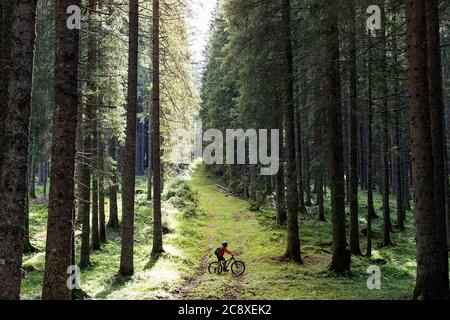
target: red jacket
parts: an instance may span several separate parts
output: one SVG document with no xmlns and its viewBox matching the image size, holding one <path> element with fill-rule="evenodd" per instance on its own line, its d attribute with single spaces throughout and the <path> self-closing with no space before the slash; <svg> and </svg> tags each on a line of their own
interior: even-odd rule
<svg viewBox="0 0 450 320">
<path fill-rule="evenodd" d="M 222 256 L 220 257 L 224 256 L 224 254 L 225 252 L 229 254 L 231 254 L 231 253 L 226 247 L 222 246 L 218 254 L 218 256 Z"/>
</svg>

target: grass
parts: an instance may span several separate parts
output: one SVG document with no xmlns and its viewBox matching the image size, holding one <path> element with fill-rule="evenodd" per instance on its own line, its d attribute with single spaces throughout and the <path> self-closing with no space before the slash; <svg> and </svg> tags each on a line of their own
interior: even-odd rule
<svg viewBox="0 0 450 320">
<path fill-rule="evenodd" d="M 243 277 L 238 278 L 227 275 L 220 276 L 204 274 L 200 283 L 189 295 L 190 299 L 226 298 L 251 299 L 408 299 L 413 290 L 415 274 L 414 245 L 414 233 L 411 213 L 408 213 L 406 230 L 402 233 L 397 232 L 392 234 L 392 240 L 396 245 L 390 248 L 375 248 L 372 259 L 384 259 L 387 263 L 381 266 L 381 290 L 368 290 L 367 285 L 368 275 L 366 271 L 369 265 L 375 264 L 374 260 L 364 257 L 352 257 L 352 277 L 339 277 L 327 272 L 327 267 L 331 260 L 331 226 L 329 214 L 326 222 L 318 222 L 313 215 L 313 208 L 309 208 L 310 214 L 300 217 L 300 232 L 304 265 L 279 261 L 279 257 L 283 255 L 285 248 L 286 230 L 276 226 L 274 218 L 275 214 L 272 208 L 264 208 L 258 212 L 252 212 L 248 201 L 229 196 L 214 188 L 215 178 L 202 168 L 192 177 L 192 185 L 199 194 L 199 201 L 209 217 L 215 245 L 226 239 L 230 245 L 230 249 L 241 253 L 240 258 L 245 261 L 247 269 Z M 375 235 L 374 246 L 381 241 L 381 219 L 377 219 L 374 226 Z M 361 227 L 365 226 L 364 207 L 361 204 Z M 381 208 L 381 199 L 377 197 L 375 203 L 376 210 Z M 365 194 L 361 192 L 360 203 L 365 204 Z M 362 235 L 360 243 L 364 244 L 366 239 Z"/>
<path fill-rule="evenodd" d="M 352 257 L 352 276 L 342 277 L 327 272 L 327 267 L 331 260 L 331 224 L 328 210 L 326 214 L 327 222 L 317 222 L 314 206 L 308 208 L 309 213 L 300 217 L 300 233 L 304 265 L 280 261 L 286 247 L 286 229 L 276 226 L 273 208 L 265 207 L 253 212 L 249 202 L 226 194 L 213 186 L 218 180 L 203 167 L 199 167 L 192 175 L 186 184 L 187 177 L 176 178 L 168 182 L 164 196 L 163 221 L 170 232 L 164 236 L 165 253 L 156 261 L 150 261 L 152 238 L 152 225 L 151 202 L 147 201 L 145 192 L 136 195 L 135 245 L 135 275 L 130 279 L 123 279 L 116 274 L 119 267 L 120 253 L 120 231 L 108 229 L 108 242 L 102 249 L 91 254 L 92 266 L 81 273 L 82 288 L 92 299 L 322 299 L 408 299 L 412 294 L 415 278 L 415 248 L 413 218 L 411 211 L 407 213 L 406 231 L 391 233 L 395 247 L 380 248 L 382 219 L 374 220 L 373 258 Z M 211 275 L 205 269 L 210 261 L 216 261 L 212 251 L 224 240 L 228 240 L 231 250 L 240 253 L 239 258 L 247 264 L 244 276 L 236 277 L 229 274 Z M 26 299 L 36 299 L 40 297 L 43 274 L 43 252 L 24 256 L 24 265 L 28 272 L 22 284 L 22 297 Z M 46 206 L 33 203 L 30 216 L 32 243 L 40 249 L 44 248 L 46 216 Z M 381 276 L 381 290 L 368 290 L 366 268 L 380 262 Z M 360 228 L 365 227 L 366 195 L 362 190 L 359 194 L 360 210 Z M 381 198 L 375 193 L 375 208 L 381 218 Z M 137 179 L 137 189 L 145 190 L 145 181 Z M 365 236 L 361 235 L 361 250 L 365 251 Z M 396 217 L 394 199 L 392 205 L 392 218 Z"/>
<path fill-rule="evenodd" d="M 163 214 L 163 224 L 169 231 L 164 237 L 164 245 L 165 253 L 156 261 L 150 261 L 150 254 L 152 247 L 152 203 L 146 200 L 146 193 L 141 193 L 136 196 L 135 207 L 135 251 L 134 255 L 135 275 L 129 279 L 125 279 L 117 275 L 120 259 L 120 230 L 107 229 L 107 243 L 101 246 L 101 250 L 91 252 L 91 267 L 82 270 L 81 277 L 81 288 L 93 299 L 163 299 L 172 298 L 183 284 L 197 272 L 198 262 L 206 249 L 201 240 L 205 237 L 202 233 L 206 228 L 200 209 L 198 214 L 185 216 L 182 211 L 176 208 L 168 201 L 164 202 L 162 210 Z M 22 299 L 39 299 L 41 294 L 44 265 L 45 234 L 47 215 L 46 205 L 33 202 L 31 206 L 30 217 L 30 224 L 33 245 L 39 248 L 41 252 L 24 256 L 24 269 L 28 271 L 22 282 Z M 146 190 L 146 182 L 138 177 L 136 190 Z M 79 249 L 80 233 L 77 230 L 77 246 Z M 119 214 L 121 202 L 119 193 Z M 107 201 L 106 205 L 107 215 L 109 206 Z"/>
</svg>

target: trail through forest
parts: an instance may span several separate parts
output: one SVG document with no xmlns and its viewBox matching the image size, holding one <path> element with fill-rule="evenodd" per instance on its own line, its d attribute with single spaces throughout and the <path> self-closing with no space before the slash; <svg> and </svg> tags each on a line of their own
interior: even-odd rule
<svg viewBox="0 0 450 320">
<path fill-rule="evenodd" d="M 248 201 L 234 196 L 217 187 L 215 178 L 210 176 L 204 168 L 200 168 L 193 175 L 191 179 L 192 186 L 199 196 L 200 205 L 207 215 L 209 231 L 201 241 L 208 242 L 209 251 L 203 258 L 194 278 L 188 281 L 173 298 L 194 299 L 225 299 L 229 300 L 250 299 L 338 299 L 343 298 L 354 299 L 363 297 L 369 299 L 379 298 L 383 299 L 398 298 L 406 298 L 412 284 L 412 275 L 399 257 L 395 256 L 399 266 L 390 270 L 383 270 L 383 290 L 369 290 L 366 285 L 367 277 L 365 270 L 373 261 L 363 257 L 354 259 L 353 277 L 337 277 L 325 271 L 331 259 L 331 236 L 328 222 L 317 222 L 309 216 L 302 219 L 300 226 L 307 237 L 302 237 L 305 265 L 282 261 L 280 257 L 284 252 L 284 235 L 286 231 L 276 227 L 272 209 L 264 209 L 252 212 Z M 238 259 L 245 262 L 246 270 L 243 276 L 235 276 L 230 273 L 218 275 L 208 273 L 207 267 L 210 262 L 215 260 L 213 250 L 224 240 L 228 241 L 231 250 L 239 254 Z M 403 278 L 403 281 L 388 281 L 392 277 Z M 383 253 L 376 251 L 377 258 L 384 257 Z M 318 237 L 318 242 L 311 241 L 311 237 Z M 386 250 L 402 250 L 402 243 L 399 248 Z"/>
</svg>

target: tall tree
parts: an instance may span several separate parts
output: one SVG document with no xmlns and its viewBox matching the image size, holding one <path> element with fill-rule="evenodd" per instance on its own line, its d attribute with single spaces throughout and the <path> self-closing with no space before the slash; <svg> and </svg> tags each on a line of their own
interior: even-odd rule
<svg viewBox="0 0 450 320">
<path fill-rule="evenodd" d="M 294 111 L 293 56 L 291 34 L 291 5 L 290 0 L 281 0 L 281 22 L 284 77 L 282 81 L 283 112 L 284 116 L 285 143 L 286 189 L 287 226 L 288 232 L 287 247 L 285 257 L 299 263 L 302 263 L 300 248 L 299 232 L 298 221 L 299 205 L 297 188 L 296 165 L 295 142 L 295 133 L 294 122 L 295 118 Z"/>
<path fill-rule="evenodd" d="M 152 170 L 153 176 L 153 245 L 151 255 L 152 257 L 156 257 L 163 252 L 162 226 L 161 207 L 161 149 L 160 116 L 160 4 L 159 0 L 153 0 L 153 15 L 152 38 L 152 65 L 153 69 L 152 84 L 152 123 L 151 127 L 152 133 L 152 160 L 153 166 Z"/>
<path fill-rule="evenodd" d="M 106 225 L 105 218 L 106 220 L 105 213 L 105 181 L 104 177 L 105 167 L 104 161 L 105 153 L 105 145 L 104 136 L 103 132 L 99 134 L 98 151 L 98 196 L 99 202 L 98 200 L 99 212 L 99 243 L 106 243 Z"/>
<path fill-rule="evenodd" d="M 0 77 L 0 177 L 2 174 L 2 167 L 4 148 L 4 130 L 5 128 L 4 123 L 6 115 L 8 96 L 8 86 L 10 50 L 11 46 L 11 21 L 13 6 L 11 1 L 6 0 L 2 0 L 0 6 L 0 70 L 2 70 Z M 0 183 L 0 193 L 2 187 Z"/>
<path fill-rule="evenodd" d="M 80 257 L 80 267 L 83 268 L 90 264 L 90 256 L 91 242 L 90 238 L 91 230 L 91 206 L 94 212 L 94 205 L 91 201 L 91 194 L 92 196 L 91 187 L 95 183 L 91 180 L 92 168 L 95 164 L 93 160 L 95 150 L 94 141 L 96 116 L 97 94 L 96 76 L 97 70 L 97 54 L 96 23 L 95 18 L 97 7 L 97 0 L 89 0 L 89 4 L 88 19 L 89 23 L 88 28 L 88 39 L 87 44 L 88 48 L 87 57 L 87 81 L 86 86 L 87 96 L 85 110 L 84 137 L 83 160 L 80 166 L 80 174 L 78 187 L 80 200 L 79 211 L 82 222 L 81 250 Z M 95 219 L 92 216 L 92 221 Z"/>
<path fill-rule="evenodd" d="M 406 0 L 406 18 L 407 26 L 409 97 L 411 116 L 412 163 L 413 175 L 414 201 L 416 232 L 416 255 L 417 263 L 416 284 L 413 297 L 417 299 L 449 299 L 448 266 L 447 252 L 444 256 L 440 235 L 441 223 L 436 204 L 434 184 L 434 173 L 433 140 L 431 130 L 427 57 L 427 33 L 426 8 L 427 4 L 423 2 Z"/>
<path fill-rule="evenodd" d="M 345 189 L 343 159 L 342 111 L 341 100 L 340 66 L 339 59 L 339 36 L 338 15 L 339 5 L 335 2 L 327 2 L 325 5 L 325 17 L 322 23 L 322 28 L 325 53 L 325 91 L 327 110 L 327 120 L 328 160 L 331 189 L 331 203 L 333 246 L 333 252 L 332 261 L 329 269 L 337 273 L 344 273 L 350 271 L 350 253 L 347 247 L 345 228 Z"/>
<path fill-rule="evenodd" d="M 128 69 L 128 93 L 127 116 L 126 139 L 123 157 L 123 168 L 122 181 L 123 185 L 122 202 L 122 244 L 120 266 L 120 274 L 124 276 L 131 276 L 134 272 L 134 263 L 133 259 L 134 247 L 134 207 L 135 185 L 135 169 L 136 147 L 136 125 L 137 95 L 137 77 L 138 59 L 139 5 L 138 0 L 130 0 L 129 5 L 129 46 Z"/>
<path fill-rule="evenodd" d="M 348 16 L 350 27 L 348 36 L 349 46 L 349 79 L 350 101 L 349 128 L 349 151 L 350 178 L 349 187 L 349 195 L 348 195 L 350 206 L 349 241 L 350 251 L 354 254 L 360 255 L 361 253 L 359 242 L 358 203 L 358 129 L 357 116 L 358 112 L 357 89 L 356 49 L 356 18 L 354 2 L 353 0 L 348 0 L 347 2 Z"/>
<path fill-rule="evenodd" d="M 404 198 L 404 185 L 403 187 L 404 180 L 402 176 L 403 174 L 403 158 L 401 142 L 401 123 L 402 107 L 400 97 L 400 80 L 395 78 L 393 88 L 395 97 L 394 136 L 393 142 L 395 150 L 395 166 L 396 196 L 397 221 L 396 224 L 397 228 L 402 231 L 405 227 L 405 213 L 403 196 Z M 398 50 L 397 39 L 392 39 L 393 57 L 392 55 L 393 63 L 393 67 L 394 74 L 399 74 L 400 71 L 398 66 L 400 63 L 398 55 Z M 394 15 L 394 22 L 396 18 Z"/>
<path fill-rule="evenodd" d="M 71 292 L 67 286 L 67 267 L 74 264 L 72 253 L 74 197 L 74 175 L 75 167 L 78 94 L 79 30 L 67 28 L 67 8 L 72 5 L 81 6 L 80 0 L 56 0 L 55 4 L 56 38 L 54 71 L 55 77 L 55 106 L 53 118 L 52 159 L 50 178 L 50 188 L 45 259 L 45 270 L 42 297 L 44 299 L 56 299 L 60 300 L 71 299 Z"/>
<path fill-rule="evenodd" d="M 9 7 L 3 7 L 5 15 L 11 14 L 11 30 L 5 25 L 6 31 L 10 30 L 10 51 L 7 102 L 4 125 L 3 155 L 1 175 L 0 212 L 0 269 L 0 299 L 18 299 L 20 295 L 20 287 L 22 275 L 21 271 L 24 233 L 23 228 L 27 212 L 28 187 L 27 174 L 29 143 L 29 132 L 31 112 L 31 99 L 35 41 L 36 13 L 37 1 L 33 0 L 17 1 Z"/>
<path fill-rule="evenodd" d="M 366 256 L 371 256 L 372 252 L 372 219 L 376 217 L 375 214 L 373 196 L 373 126 L 373 103 L 372 80 L 372 40 L 371 42 L 372 34 L 370 30 L 368 32 L 368 46 L 367 79 L 367 108 L 366 112 L 367 116 L 367 155 L 367 241 Z"/>
<path fill-rule="evenodd" d="M 385 19 L 386 21 L 385 5 L 383 0 L 381 10 L 382 27 L 380 31 L 381 43 L 382 48 L 381 53 L 381 80 L 382 108 L 381 112 L 382 116 L 381 140 L 381 145 L 382 189 L 383 224 L 383 246 L 391 246 L 390 233 L 392 228 L 391 224 L 389 200 L 390 196 L 390 187 L 389 144 L 390 140 L 389 127 L 389 119 L 390 121 L 388 102 L 387 65 L 386 31 L 386 26 Z"/>
<path fill-rule="evenodd" d="M 433 184 L 434 188 L 433 192 L 434 198 L 436 224 L 438 228 L 435 232 L 437 237 L 437 246 L 435 255 L 438 256 L 439 262 L 443 265 L 442 276 L 443 298 L 450 298 L 449 289 L 447 241 L 446 226 L 446 204 L 449 200 L 446 196 L 445 184 L 449 183 L 445 168 L 446 165 L 444 152 L 446 152 L 445 123 L 443 100 L 441 57 L 440 51 L 439 14 L 439 0 L 426 0 L 426 23 L 427 27 L 426 32 L 428 78 L 429 102 L 433 165 Z"/>
<path fill-rule="evenodd" d="M 111 184 L 109 188 L 109 197 L 110 195 L 109 204 L 109 216 L 108 227 L 114 228 L 118 228 L 119 226 L 118 210 L 117 203 L 117 165 L 116 163 L 112 170 L 111 177 Z M 114 161 L 118 160 L 117 159 L 116 150 L 117 140 L 114 136 L 109 143 L 109 154 Z"/>
</svg>

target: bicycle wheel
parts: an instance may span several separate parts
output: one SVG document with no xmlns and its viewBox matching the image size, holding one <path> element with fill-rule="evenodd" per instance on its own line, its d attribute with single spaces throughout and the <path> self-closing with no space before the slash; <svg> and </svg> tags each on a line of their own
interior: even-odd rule
<svg viewBox="0 0 450 320">
<path fill-rule="evenodd" d="M 245 264 L 241 261 L 235 261 L 231 266 L 232 273 L 238 275 L 242 275 L 245 271 Z"/>
<path fill-rule="evenodd" d="M 208 266 L 208 270 L 210 274 L 220 274 L 222 270 L 222 265 L 217 262 L 213 262 Z"/>
</svg>

